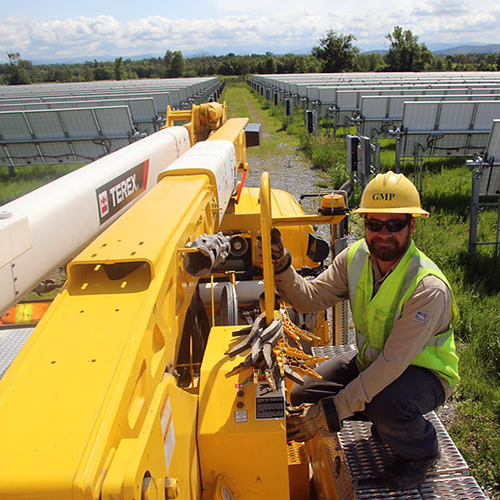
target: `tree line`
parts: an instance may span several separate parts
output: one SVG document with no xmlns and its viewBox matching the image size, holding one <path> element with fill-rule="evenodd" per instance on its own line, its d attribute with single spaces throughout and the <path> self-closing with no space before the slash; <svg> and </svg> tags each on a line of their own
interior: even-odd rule
<svg viewBox="0 0 500 500">
<path fill-rule="evenodd" d="M 341 34 L 329 29 L 318 41 L 318 45 L 313 47 L 309 55 L 286 54 L 276 55 L 270 52 L 263 54 L 239 55 L 232 53 L 220 56 L 205 54 L 185 58 L 181 51 L 167 50 L 163 57 L 134 60 L 120 57 L 108 62 L 91 61 L 77 64 L 35 64 L 21 58 L 19 53 L 8 54 L 8 63 L 0 65 L 0 85 L 8 85 L 36 83 L 161 78 L 196 77 L 217 75 L 228 76 L 242 76 L 251 74 L 349 72 L 418 71 L 500 71 L 500 53 L 483 54 L 435 55 L 411 31 L 395 25 L 393 32 L 385 36 L 390 45 L 385 53 L 362 53 L 354 44 L 356 37 L 352 34 Z"/>
</svg>

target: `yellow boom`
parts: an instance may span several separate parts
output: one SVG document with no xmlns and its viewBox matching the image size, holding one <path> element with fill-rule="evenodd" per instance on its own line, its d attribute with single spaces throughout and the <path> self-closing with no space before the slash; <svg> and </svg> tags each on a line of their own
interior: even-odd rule
<svg viewBox="0 0 500 500">
<path fill-rule="evenodd" d="M 237 173 L 246 171 L 245 129 L 248 119 L 225 120 L 225 113 L 215 118 L 225 121 L 205 142 L 199 143 L 160 174 L 158 184 L 95 240 L 68 265 L 68 281 L 0 382 L 0 499 L 109 499 L 290 498 L 290 474 L 283 413 L 278 416 L 266 413 L 266 384 L 243 389 L 244 376 L 229 380 L 226 376 L 238 362 L 223 355 L 235 327 L 212 325 L 201 370 L 194 356 L 197 328 L 186 320 L 194 306 L 199 279 L 184 270 L 183 253 L 199 236 L 223 231 L 225 235 L 239 235 L 239 245 L 247 238 L 252 245 L 262 220 L 268 225 L 281 223 L 286 244 L 295 252 L 297 264 L 313 264 L 305 256 L 306 236 L 315 220 L 339 221 L 343 216 L 307 217 L 286 193 L 265 191 L 266 215 L 261 215 L 257 189 L 243 189 L 241 203 L 236 205 Z M 192 374 L 181 384 L 179 371 L 187 364 Z M 271 449 L 255 448 L 255 443 L 266 439 Z M 222 272 L 212 274 L 227 281 Z M 259 420 L 255 415 L 259 410 L 264 417 Z M 300 473 L 307 479 L 307 467 Z"/>
</svg>

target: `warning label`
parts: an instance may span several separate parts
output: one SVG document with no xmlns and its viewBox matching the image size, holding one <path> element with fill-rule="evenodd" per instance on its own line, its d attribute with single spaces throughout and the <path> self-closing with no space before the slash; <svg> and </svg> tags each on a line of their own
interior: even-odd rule
<svg viewBox="0 0 500 500">
<path fill-rule="evenodd" d="M 259 382 L 256 387 L 256 419 L 259 420 L 266 419 L 285 418 L 285 402 L 284 381 L 276 391 L 273 391 L 270 385 L 265 382 Z"/>
<path fill-rule="evenodd" d="M 136 166 L 100 187 L 96 191 L 100 222 L 102 224 L 132 201 L 143 192 L 146 188 L 148 176 L 149 160 L 147 160 Z"/>
</svg>

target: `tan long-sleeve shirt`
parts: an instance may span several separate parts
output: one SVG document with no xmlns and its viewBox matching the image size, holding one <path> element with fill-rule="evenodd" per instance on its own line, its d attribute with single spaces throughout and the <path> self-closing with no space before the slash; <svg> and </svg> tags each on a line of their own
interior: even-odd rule
<svg viewBox="0 0 500 500">
<path fill-rule="evenodd" d="M 451 295 L 447 286 L 437 277 L 429 275 L 420 282 L 415 291 L 405 304 L 400 318 L 396 320 L 382 352 L 374 362 L 364 370 L 340 392 L 333 398 L 341 421 L 357 412 L 362 411 L 372 398 L 400 376 L 432 336 L 448 330 L 451 319 Z M 298 275 L 292 267 L 281 274 L 275 276 L 276 285 L 280 294 L 300 312 L 318 312 L 330 307 L 339 301 L 348 299 L 347 248 L 337 256 L 329 267 L 314 280 L 308 280 Z M 370 256 L 374 279 L 374 293 L 376 293 L 392 269 L 383 277 L 374 257 Z M 440 377 L 447 398 L 451 392 L 448 382 Z"/>
</svg>

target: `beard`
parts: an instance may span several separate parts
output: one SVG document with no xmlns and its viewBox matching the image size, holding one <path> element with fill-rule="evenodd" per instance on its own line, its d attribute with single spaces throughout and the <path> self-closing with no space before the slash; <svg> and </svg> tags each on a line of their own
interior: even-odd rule
<svg viewBox="0 0 500 500">
<path fill-rule="evenodd" d="M 369 242 L 367 239 L 367 244 L 370 251 L 378 260 L 385 262 L 392 262 L 398 260 L 405 252 L 409 245 L 409 236 L 405 241 L 401 243 L 393 237 L 385 238 L 375 236 Z"/>
</svg>

